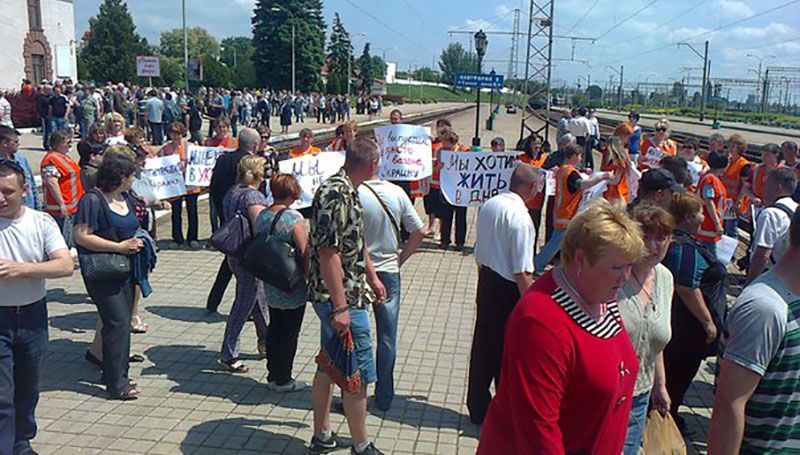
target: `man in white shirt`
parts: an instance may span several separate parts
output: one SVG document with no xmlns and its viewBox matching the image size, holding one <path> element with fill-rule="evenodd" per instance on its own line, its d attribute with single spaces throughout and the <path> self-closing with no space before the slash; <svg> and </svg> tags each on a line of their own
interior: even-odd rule
<svg viewBox="0 0 800 455">
<path fill-rule="evenodd" d="M 543 189 L 543 180 L 540 172 L 528 164 L 520 164 L 513 172 L 509 186 L 510 191 L 493 197 L 482 206 L 477 221 L 475 255 L 479 270 L 477 294 L 477 315 L 471 350 L 467 399 L 467 405 L 472 422 L 481 425 L 492 397 L 489 389 L 493 380 L 498 387 L 506 321 L 517 302 L 533 282 L 533 266 L 535 229 L 525 204 Z"/>
<path fill-rule="evenodd" d="M 588 111 L 586 107 L 581 107 L 578 111 L 578 116 L 574 118 L 570 121 L 570 133 L 576 137 L 577 144 L 583 149 L 584 167 L 589 168 L 593 168 L 593 157 L 591 151 L 592 141 L 591 143 L 592 124 L 591 120 L 587 117 Z"/>
<path fill-rule="evenodd" d="M 30 440 L 35 437 L 37 429 L 34 415 L 39 396 L 39 383 L 47 337 L 47 319 L 45 279 L 71 276 L 73 264 L 65 242 L 53 218 L 46 214 L 25 207 L 22 201 L 28 189 L 23 170 L 15 161 L 2 159 L 0 163 L 0 290 L 0 390 L 0 454 L 31 454 Z"/>
<path fill-rule="evenodd" d="M 776 249 L 781 238 L 788 232 L 791 221 L 791 216 L 797 209 L 798 203 L 791 199 L 797 185 L 797 179 L 792 170 L 786 167 L 781 167 L 772 170 L 768 173 L 764 186 L 764 200 L 768 205 L 756 218 L 755 229 L 752 240 L 752 251 L 750 265 L 747 272 L 746 283 L 750 283 L 779 259 Z"/>
<path fill-rule="evenodd" d="M 393 372 L 396 358 L 397 330 L 401 296 L 401 283 L 400 268 L 415 251 L 421 243 L 425 235 L 422 222 L 409 198 L 401 187 L 390 182 L 375 178 L 364 182 L 358 188 L 359 198 L 364 211 L 364 237 L 371 260 L 379 278 L 386 290 L 386 300 L 381 304 L 373 305 L 377 332 L 377 357 L 376 362 L 377 376 L 374 405 L 383 412 L 390 408 L 394 395 Z M 411 233 L 406 244 L 401 251 L 400 232 L 402 228 Z"/>
</svg>

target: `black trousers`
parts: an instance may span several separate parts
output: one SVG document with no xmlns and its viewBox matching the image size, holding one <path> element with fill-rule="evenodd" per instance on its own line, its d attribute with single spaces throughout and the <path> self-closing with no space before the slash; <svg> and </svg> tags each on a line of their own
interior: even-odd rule
<svg viewBox="0 0 800 455">
<path fill-rule="evenodd" d="M 511 312 L 516 305 L 520 297 L 516 283 L 507 280 L 489 268 L 482 265 L 479 274 L 477 292 L 477 315 L 471 350 L 467 397 L 467 405 L 472 423 L 482 423 L 492 397 L 489 390 L 493 380 L 496 388 L 500 381 L 500 372 L 506 323 Z"/>
<path fill-rule="evenodd" d="M 163 123 L 158 123 L 150 122 L 150 126 L 152 133 L 152 145 L 163 145 L 164 134 L 163 127 Z"/>
<path fill-rule="evenodd" d="M 268 308 L 270 318 L 266 339 L 266 350 L 268 375 L 267 382 L 275 382 L 278 386 L 287 384 L 292 378 L 292 371 L 294 359 L 297 351 L 298 339 L 305 312 L 305 305 L 295 309 L 277 309 L 272 307 Z"/>
<path fill-rule="evenodd" d="M 197 206 L 198 194 L 188 194 L 171 202 L 172 208 L 171 214 L 172 228 L 172 237 L 175 242 L 181 244 L 185 241 L 193 242 L 198 240 L 198 221 Z M 185 198 L 188 221 L 188 228 L 187 237 L 184 239 L 182 227 L 182 206 Z"/>
<path fill-rule="evenodd" d="M 84 282 L 88 293 L 97 307 L 103 326 L 101 331 L 102 337 L 103 369 L 103 381 L 106 385 L 108 393 L 112 396 L 116 396 L 122 393 L 128 386 L 128 377 L 130 350 L 130 339 L 131 309 L 134 297 L 134 283 L 132 277 L 120 282 L 108 283 Z"/>
<path fill-rule="evenodd" d="M 535 229 L 534 236 L 534 254 L 536 254 L 538 249 L 538 240 L 540 236 L 539 232 L 542 218 L 542 209 L 529 209 L 529 214 L 532 220 Z"/>
<path fill-rule="evenodd" d="M 454 206 L 444 202 L 441 207 L 441 245 L 449 245 L 451 242 L 451 235 L 453 220 L 455 216 L 455 244 L 458 246 L 464 246 L 466 237 L 467 227 L 466 219 L 467 217 L 467 208 Z"/>
<path fill-rule="evenodd" d="M 546 201 L 545 220 L 545 242 L 549 241 L 552 236 L 554 230 L 555 204 L 555 196 L 548 196 Z"/>
<path fill-rule="evenodd" d="M 225 292 L 230 282 L 233 275 L 227 261 L 227 255 L 222 260 L 221 264 L 207 299 L 206 307 L 210 311 L 216 311 L 220 305 Z M 225 220 L 222 215 L 222 208 L 220 207 L 217 211 L 217 217 L 219 221 L 219 225 L 222 226 Z"/>
</svg>

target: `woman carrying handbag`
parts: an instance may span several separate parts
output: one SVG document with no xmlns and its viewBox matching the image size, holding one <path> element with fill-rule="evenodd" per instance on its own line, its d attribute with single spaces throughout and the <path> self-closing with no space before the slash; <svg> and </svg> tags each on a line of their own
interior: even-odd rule
<svg viewBox="0 0 800 455">
<path fill-rule="evenodd" d="M 291 290 L 287 291 L 265 281 L 263 283 L 264 299 L 268 307 L 270 321 L 266 339 L 266 351 L 268 375 L 268 388 L 280 392 L 294 392 L 306 388 L 307 384 L 292 378 L 292 370 L 307 300 L 307 287 L 304 279 Z M 258 216 L 255 225 L 257 235 L 267 233 L 277 239 L 295 247 L 299 259 L 298 263 L 307 278 L 308 272 L 308 262 L 306 256 L 308 233 L 301 213 L 288 207 L 300 197 L 301 189 L 297 180 L 293 175 L 278 173 L 270 181 L 270 189 L 275 203 Z"/>
</svg>

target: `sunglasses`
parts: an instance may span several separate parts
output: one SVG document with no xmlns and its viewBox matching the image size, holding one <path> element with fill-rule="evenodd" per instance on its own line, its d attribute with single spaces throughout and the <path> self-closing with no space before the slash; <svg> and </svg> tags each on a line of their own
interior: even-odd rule
<svg viewBox="0 0 800 455">
<path fill-rule="evenodd" d="M 661 132 L 665 132 L 668 130 L 665 128 L 659 128 L 655 131 Z"/>
<path fill-rule="evenodd" d="M 261 138 L 261 140 L 269 140 L 270 138 L 270 136 L 268 135 L 262 135 Z"/>
</svg>

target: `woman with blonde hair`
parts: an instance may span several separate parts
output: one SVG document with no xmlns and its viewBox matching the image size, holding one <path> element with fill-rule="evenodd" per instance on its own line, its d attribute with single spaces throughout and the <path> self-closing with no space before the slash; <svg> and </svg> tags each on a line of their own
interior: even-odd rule
<svg viewBox="0 0 800 455">
<path fill-rule="evenodd" d="M 627 204 L 630 200 L 630 188 L 628 182 L 628 173 L 635 166 L 628 152 L 628 142 L 633 134 L 633 127 L 628 123 L 620 123 L 616 128 L 607 145 L 603 152 L 601 171 L 614 171 L 614 177 L 607 182 L 608 188 L 604 194 L 605 198 L 611 201 L 620 200 Z"/>
<path fill-rule="evenodd" d="M 229 255 L 226 260 L 237 280 L 234 302 L 227 321 L 219 362 L 222 368 L 233 373 L 246 373 L 250 369 L 239 359 L 240 335 L 247 318 L 252 314 L 258 339 L 258 349 L 260 354 L 265 351 L 267 330 L 265 301 L 258 298 L 258 286 L 256 277 L 244 269 L 239 258 Z M 238 212 L 247 216 L 251 226 L 255 225 L 258 216 L 269 204 L 264 194 L 257 190 L 264 179 L 265 160 L 261 157 L 253 156 L 246 156 L 239 162 L 237 170 L 237 183 L 224 196 L 223 203 L 224 219 L 232 220 Z"/>
<path fill-rule="evenodd" d="M 478 454 L 521 453 L 571 453 L 620 454 L 624 444 L 634 385 L 639 367 L 639 362 L 623 323 L 616 300 L 617 292 L 630 277 L 632 267 L 642 256 L 644 246 L 640 226 L 628 217 L 622 204 L 613 204 L 602 200 L 573 219 L 569 224 L 563 239 L 562 264 L 539 278 L 516 305 L 507 322 L 500 383 L 482 426 Z"/>
<path fill-rule="evenodd" d="M 109 112 L 104 117 L 103 122 L 106 134 L 105 145 L 110 146 L 120 144 L 127 144 L 125 137 L 126 126 L 124 117 L 120 114 L 116 112 Z"/>
<path fill-rule="evenodd" d="M 656 168 L 660 167 L 659 162 L 666 156 L 675 156 L 677 152 L 677 144 L 671 139 L 669 139 L 670 127 L 669 119 L 663 118 L 655 123 L 654 129 L 655 133 L 643 141 L 640 148 L 641 154 L 639 161 L 640 170 L 644 171 L 652 168 Z"/>
</svg>

